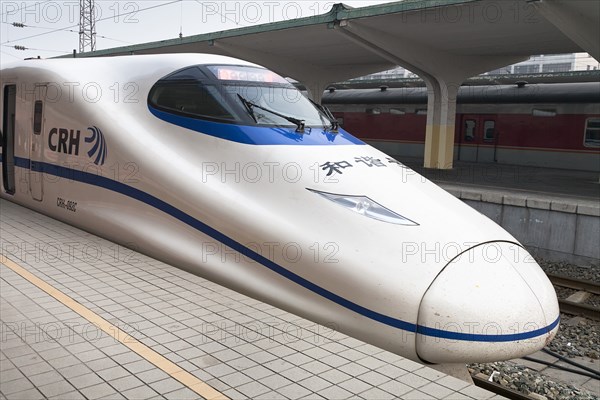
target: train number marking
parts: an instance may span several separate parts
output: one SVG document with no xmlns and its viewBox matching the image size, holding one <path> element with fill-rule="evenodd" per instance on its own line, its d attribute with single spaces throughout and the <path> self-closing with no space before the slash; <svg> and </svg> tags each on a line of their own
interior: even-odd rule
<svg viewBox="0 0 600 400">
<path fill-rule="evenodd" d="M 64 209 L 71 212 L 76 212 L 77 210 L 77 202 L 63 199 L 64 198 L 58 197 L 57 198 L 57 207 L 60 208 Z"/>
</svg>

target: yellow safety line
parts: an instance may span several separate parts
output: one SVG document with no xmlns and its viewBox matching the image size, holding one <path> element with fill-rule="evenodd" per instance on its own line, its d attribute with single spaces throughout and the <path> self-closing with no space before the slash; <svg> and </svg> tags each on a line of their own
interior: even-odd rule
<svg viewBox="0 0 600 400">
<path fill-rule="evenodd" d="M 208 400 L 227 400 L 227 397 L 204 382 L 139 341 L 73 299 L 52 286 L 9 259 L 0 253 L 0 263 L 10 269 L 72 310 L 130 349 L 201 396 Z"/>
</svg>

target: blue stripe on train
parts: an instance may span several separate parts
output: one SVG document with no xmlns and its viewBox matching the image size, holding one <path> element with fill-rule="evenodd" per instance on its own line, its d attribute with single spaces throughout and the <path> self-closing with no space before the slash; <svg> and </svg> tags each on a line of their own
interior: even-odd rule
<svg viewBox="0 0 600 400">
<path fill-rule="evenodd" d="M 149 106 L 150 113 L 163 121 L 207 135 L 239 143 L 254 145 L 362 145 L 366 144 L 342 129 L 335 135 L 320 128 L 307 129 L 305 134 L 297 134 L 293 128 L 250 126 L 222 123 L 187 117 L 165 112 Z"/>
<path fill-rule="evenodd" d="M 505 342 L 531 339 L 548 333 L 558 325 L 560 316 L 548 326 L 527 332 L 508 334 L 484 335 L 449 331 L 418 325 L 391 317 L 366 308 L 340 296 L 307 280 L 259 254 L 231 238 L 186 213 L 148 193 L 114 180 L 105 177 L 52 164 L 38 162 L 36 166 L 38 171 L 52 175 L 88 184 L 106 189 L 126 196 L 144 203 L 159 210 L 205 234 L 299 285 L 341 306 L 370 319 L 395 328 L 428 336 L 456 340 L 479 342 Z M 15 165 L 29 170 L 30 160 L 23 158 L 15 157 Z"/>
</svg>

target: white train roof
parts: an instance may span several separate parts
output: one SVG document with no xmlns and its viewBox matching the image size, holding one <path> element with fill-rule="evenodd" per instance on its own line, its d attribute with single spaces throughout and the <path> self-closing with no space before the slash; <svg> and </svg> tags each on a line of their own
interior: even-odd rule
<svg viewBox="0 0 600 400">
<path fill-rule="evenodd" d="M 10 81 L 17 73 L 22 80 L 31 74 L 35 81 L 41 81 L 59 76 L 65 79 L 77 81 L 82 78 L 89 81 L 92 77 L 97 80 L 116 79 L 121 82 L 128 81 L 155 81 L 174 71 L 188 66 L 206 64 L 228 64 L 258 66 L 256 64 L 230 57 L 218 55 L 195 53 L 176 54 L 138 55 L 94 58 L 53 59 L 33 59 L 15 62 L 5 67 L 1 71 L 3 81 Z M 47 75 L 43 78 L 39 70 L 45 71 Z"/>
</svg>

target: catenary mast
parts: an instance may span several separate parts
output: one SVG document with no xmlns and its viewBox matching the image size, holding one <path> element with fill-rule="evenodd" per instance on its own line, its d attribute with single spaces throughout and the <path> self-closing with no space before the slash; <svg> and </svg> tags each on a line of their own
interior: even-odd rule
<svg viewBox="0 0 600 400">
<path fill-rule="evenodd" d="M 96 50 L 96 37 L 95 14 L 95 0 L 80 0 L 80 12 L 79 35 L 79 52 L 94 51 Z"/>
</svg>

